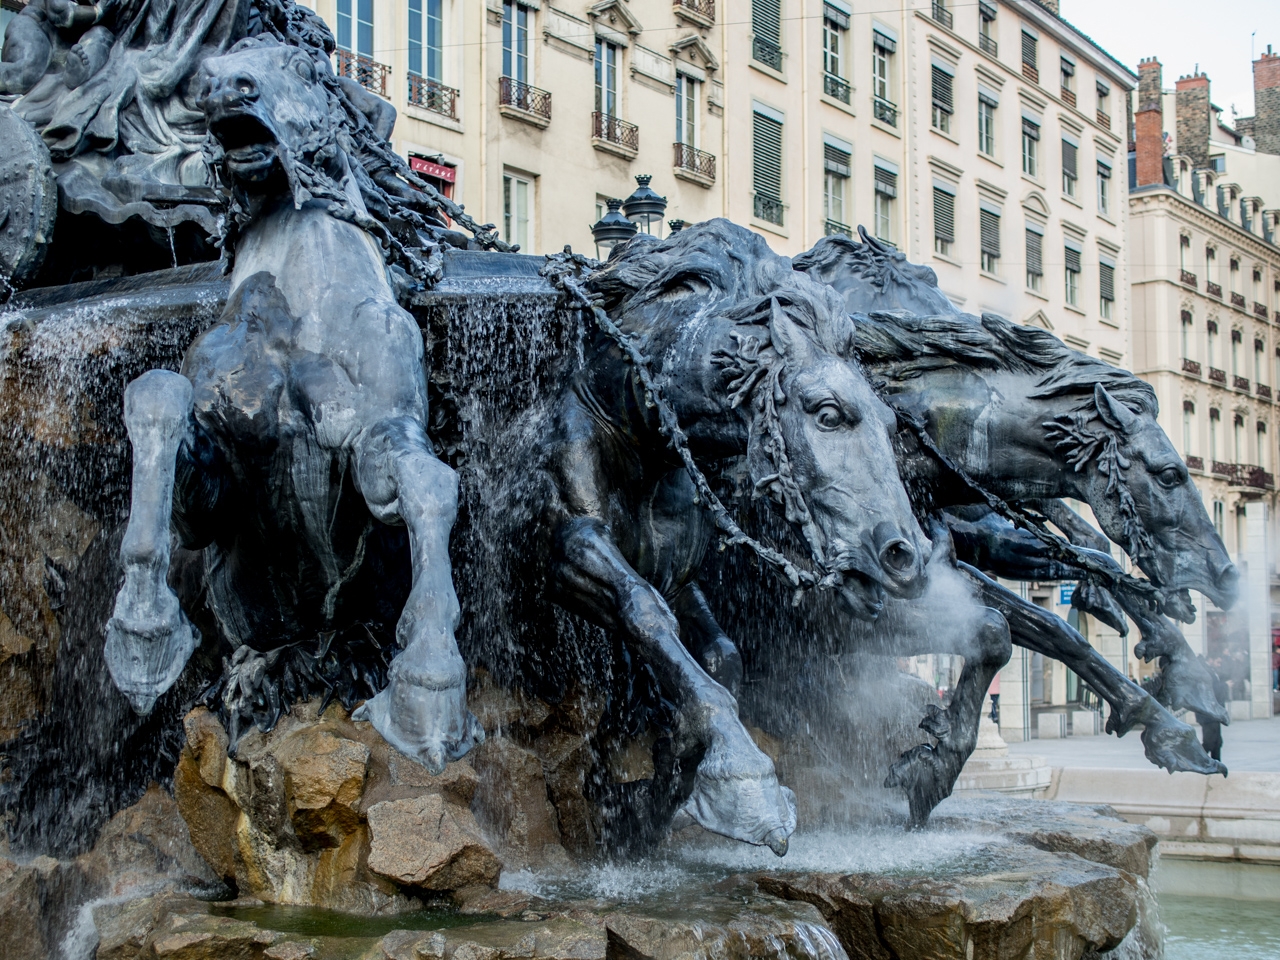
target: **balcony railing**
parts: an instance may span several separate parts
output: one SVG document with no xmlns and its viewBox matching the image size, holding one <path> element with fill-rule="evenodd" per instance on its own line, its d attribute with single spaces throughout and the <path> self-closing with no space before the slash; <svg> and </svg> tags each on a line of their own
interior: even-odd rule
<svg viewBox="0 0 1280 960">
<path fill-rule="evenodd" d="M 699 177 L 714 181 L 716 176 L 716 159 L 714 155 L 682 143 L 674 143 L 674 167 L 686 170 Z"/>
<path fill-rule="evenodd" d="M 1225 371 L 1209 366 L 1208 379 L 1213 382 L 1225 385 L 1226 381 L 1226 375 Z"/>
<path fill-rule="evenodd" d="M 1187 455 L 1184 459 L 1186 465 L 1188 469 L 1202 472 L 1204 469 L 1204 462 L 1203 458 L 1197 456 Z"/>
<path fill-rule="evenodd" d="M 611 115 L 595 110 L 592 115 L 593 127 L 593 138 L 620 146 L 631 151 L 638 151 L 638 126 Z"/>
<path fill-rule="evenodd" d="M 879 97 L 874 97 L 874 113 L 875 119 L 879 120 L 890 126 L 897 126 L 898 110 L 897 105 L 886 99 Z"/>
<path fill-rule="evenodd" d="M 1249 379 L 1237 375 L 1233 375 L 1232 382 L 1233 387 L 1238 390 L 1242 390 L 1248 392 L 1250 388 L 1250 383 Z"/>
<path fill-rule="evenodd" d="M 1022 65 L 1022 75 L 1028 80 L 1037 83 L 1039 82 L 1038 68 L 1024 62 Z"/>
<path fill-rule="evenodd" d="M 1211 281 L 1207 281 L 1206 286 L 1206 293 L 1211 296 L 1221 299 L 1222 295 L 1222 289 L 1220 285 Z"/>
<path fill-rule="evenodd" d="M 1263 319 L 1267 319 L 1269 315 L 1268 309 L 1266 305 L 1255 301 L 1253 305 L 1253 310 L 1255 315 Z"/>
<path fill-rule="evenodd" d="M 1262 399 L 1270 400 L 1272 397 L 1272 393 L 1271 389 L 1268 385 L 1260 384 L 1255 384 L 1255 391 L 1257 396 Z"/>
<path fill-rule="evenodd" d="M 824 236 L 843 235 L 852 238 L 853 232 L 851 227 L 845 224 L 832 220 L 825 220 Z"/>
<path fill-rule="evenodd" d="M 847 82 L 840 78 L 829 73 L 824 75 L 824 94 L 847 104 L 851 102 L 851 87 Z"/>
<path fill-rule="evenodd" d="M 998 56 L 998 44 L 996 40 L 984 34 L 979 33 L 978 42 L 980 50 L 994 57 Z"/>
<path fill-rule="evenodd" d="M 1060 92 L 1061 98 L 1064 102 L 1070 106 L 1076 106 L 1077 101 L 1075 92 L 1066 87 L 1062 87 Z"/>
<path fill-rule="evenodd" d="M 1198 282 L 1195 274 L 1185 270 L 1180 270 L 1180 279 L 1183 284 L 1193 287 L 1197 287 Z"/>
<path fill-rule="evenodd" d="M 456 108 L 459 91 L 456 89 L 418 75 L 410 74 L 408 103 L 418 106 L 452 119 L 458 118 Z"/>
<path fill-rule="evenodd" d="M 715 23 L 715 0 L 673 0 L 673 9 L 677 12 L 704 22 L 708 25 Z"/>
<path fill-rule="evenodd" d="M 1233 463 L 1227 463 L 1221 462 L 1214 460 L 1211 465 L 1211 474 L 1233 480 L 1235 479 L 1237 465 Z"/>
<path fill-rule="evenodd" d="M 754 216 L 761 220 L 781 226 L 784 222 L 784 204 L 778 199 L 759 194 L 754 196 Z"/>
<path fill-rule="evenodd" d="M 1111 119 L 1110 115 L 1101 111 L 1096 111 L 1096 120 L 1098 124 L 1104 128 L 1109 130 L 1111 126 Z"/>
<path fill-rule="evenodd" d="M 752 54 L 753 59 L 781 73 L 782 67 L 782 51 L 778 45 L 761 37 L 753 37 Z"/>
<path fill-rule="evenodd" d="M 1246 305 L 1245 297 L 1241 293 L 1232 292 L 1230 295 L 1230 301 L 1233 306 L 1244 309 Z"/>
<path fill-rule="evenodd" d="M 1186 358 L 1182 358 L 1181 363 L 1182 372 L 1197 376 L 1201 376 L 1202 368 L 1200 363 Z"/>
<path fill-rule="evenodd" d="M 552 94 L 510 77 L 502 76 L 499 81 L 499 105 L 511 107 L 547 121 L 551 119 Z"/>
<path fill-rule="evenodd" d="M 388 66 L 378 62 L 369 57 L 339 48 L 336 52 L 338 74 L 355 80 L 369 90 L 383 97 L 387 97 L 387 81 L 391 70 Z"/>
<path fill-rule="evenodd" d="M 1233 464 L 1234 469 L 1230 477 L 1232 485 L 1245 486 L 1257 489 L 1266 489 L 1273 488 L 1275 484 L 1274 475 L 1255 465 L 1243 464 Z"/>
<path fill-rule="evenodd" d="M 953 19 L 952 15 L 946 8 L 943 0 L 932 0 L 932 18 L 937 22 L 948 29 L 952 29 L 953 25 Z"/>
</svg>

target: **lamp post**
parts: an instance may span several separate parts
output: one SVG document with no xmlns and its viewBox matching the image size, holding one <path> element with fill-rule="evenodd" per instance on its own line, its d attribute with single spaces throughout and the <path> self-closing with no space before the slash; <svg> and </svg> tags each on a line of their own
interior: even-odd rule
<svg viewBox="0 0 1280 960">
<path fill-rule="evenodd" d="M 649 185 L 652 178 L 648 175 L 637 175 L 635 178 L 638 184 L 637 188 L 622 204 L 623 211 L 628 219 L 643 228 L 645 232 L 650 233 L 650 223 L 661 221 L 667 206 L 667 200 L 654 192 Z"/>
<path fill-rule="evenodd" d="M 669 233 L 673 235 L 679 232 L 687 226 L 686 222 L 681 219 L 668 220 Z"/>
<path fill-rule="evenodd" d="M 597 260 L 601 248 L 607 250 L 619 243 L 625 242 L 637 233 L 637 225 L 619 212 L 624 202 L 618 199 L 607 199 L 608 212 L 590 228 L 597 248 Z"/>
</svg>

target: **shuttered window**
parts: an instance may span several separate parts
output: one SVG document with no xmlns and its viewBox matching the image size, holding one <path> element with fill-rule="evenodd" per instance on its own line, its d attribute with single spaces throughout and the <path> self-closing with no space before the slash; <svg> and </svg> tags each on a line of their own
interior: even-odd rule
<svg viewBox="0 0 1280 960">
<path fill-rule="evenodd" d="M 932 68 L 932 101 L 934 106 L 948 114 L 953 113 L 953 76 L 935 65 Z"/>
<path fill-rule="evenodd" d="M 1077 149 L 1076 145 L 1066 140 L 1062 140 L 1062 160 L 1064 176 L 1074 179 L 1078 176 L 1077 171 Z"/>
<path fill-rule="evenodd" d="M 1034 69 L 1037 67 L 1037 38 L 1023 30 L 1021 37 L 1022 63 Z"/>
<path fill-rule="evenodd" d="M 1036 122 L 1024 116 L 1022 120 L 1023 135 L 1029 138 L 1038 141 L 1040 138 L 1040 125 Z"/>
<path fill-rule="evenodd" d="M 935 186 L 933 190 L 933 204 L 935 240 L 949 245 L 955 238 L 955 196 Z M 946 252 L 944 249 L 938 252 Z"/>
<path fill-rule="evenodd" d="M 1115 269 L 1114 264 L 1102 258 L 1099 265 L 1100 298 L 1105 301 L 1115 301 L 1114 282 L 1114 275 Z"/>
<path fill-rule="evenodd" d="M 1040 233 L 1028 227 L 1026 231 L 1026 244 L 1027 272 L 1029 276 L 1043 277 L 1043 258 L 1042 251 L 1043 237 Z"/>
<path fill-rule="evenodd" d="M 851 154 L 829 143 L 824 143 L 824 169 L 828 172 L 846 178 L 850 176 Z"/>
<path fill-rule="evenodd" d="M 780 46 L 780 10 L 781 0 L 752 0 L 752 29 L 756 37 L 767 41 L 775 46 Z"/>
<path fill-rule="evenodd" d="M 887 170 L 877 165 L 874 172 L 875 180 L 875 191 L 880 194 L 892 198 L 897 196 L 896 182 L 897 176 L 894 172 Z"/>
<path fill-rule="evenodd" d="M 846 30 L 850 28 L 850 18 L 847 13 L 829 3 L 825 3 L 823 11 L 824 19 L 828 21 L 837 29 Z"/>
<path fill-rule="evenodd" d="M 980 244 L 981 252 L 997 259 L 1000 255 L 1000 215 L 987 209 L 980 209 Z"/>
<path fill-rule="evenodd" d="M 1068 245 L 1064 248 L 1066 271 L 1077 273 L 1081 273 L 1081 252 L 1080 248 Z"/>
<path fill-rule="evenodd" d="M 873 29 L 873 46 L 878 49 L 883 51 L 888 54 L 896 53 L 896 41 L 892 38 L 877 29 Z"/>
<path fill-rule="evenodd" d="M 771 118 L 758 113 L 753 113 L 753 168 L 754 188 L 756 193 L 776 201 L 781 199 L 781 176 L 782 124 Z"/>
</svg>

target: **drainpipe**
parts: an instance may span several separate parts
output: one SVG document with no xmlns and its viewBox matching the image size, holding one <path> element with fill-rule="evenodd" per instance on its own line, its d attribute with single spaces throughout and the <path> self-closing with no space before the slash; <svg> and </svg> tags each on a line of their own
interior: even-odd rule
<svg viewBox="0 0 1280 960">
<path fill-rule="evenodd" d="M 808 98 L 809 80 L 809 59 L 807 55 L 809 35 L 808 20 L 802 17 L 798 20 L 801 37 L 801 111 L 802 143 L 801 150 L 802 192 L 802 207 L 800 243 L 803 248 L 808 249 L 809 228 L 811 213 L 810 206 L 811 178 L 810 157 L 811 153 L 810 134 L 810 106 Z"/>
<path fill-rule="evenodd" d="M 479 223 L 484 224 L 490 222 L 487 214 L 488 200 L 488 154 L 489 146 L 487 134 L 488 63 L 488 4 L 477 4 L 481 18 L 480 31 L 481 40 L 479 55 L 479 83 L 475 84 L 479 92 L 479 139 L 480 143 L 479 158 Z"/>
</svg>

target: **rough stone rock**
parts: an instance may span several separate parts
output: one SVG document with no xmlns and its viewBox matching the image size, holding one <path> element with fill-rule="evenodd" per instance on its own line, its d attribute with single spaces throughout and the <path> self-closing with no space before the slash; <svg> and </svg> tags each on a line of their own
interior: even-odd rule
<svg viewBox="0 0 1280 960">
<path fill-rule="evenodd" d="M 359 804 L 364 786 L 370 751 L 364 744 L 339 737 L 327 729 L 300 730 L 282 745 L 277 757 L 285 775 L 285 800 L 294 831 L 305 848 L 340 846 L 344 838 L 359 827 Z"/>
<path fill-rule="evenodd" d="M 93 909 L 93 919 L 98 935 L 97 960 L 134 960 L 143 956 L 150 935 L 168 915 L 175 912 L 202 913 L 207 909 L 205 904 L 184 893 L 171 892 L 148 897 L 123 901 L 110 901 Z"/>
<path fill-rule="evenodd" d="M 188 828 L 173 797 L 153 783 L 138 802 L 117 814 L 104 826 L 92 851 L 80 859 L 86 874 L 94 880 L 98 895 L 117 895 L 130 887 L 155 885 L 159 878 L 169 878 L 174 882 L 206 885 L 215 882 L 218 878 L 192 844 Z"/>
<path fill-rule="evenodd" d="M 430 932 L 401 930 L 385 936 L 380 943 L 383 956 L 390 960 L 418 960 L 422 958 L 440 958 L 450 960 L 523 960 L 528 957 L 543 960 L 604 960 L 608 953 L 608 937 L 600 922 L 586 923 L 563 917 L 538 922 L 499 921 Z"/>
<path fill-rule="evenodd" d="M 0 858 L 0 942 L 6 945 L 6 956 L 16 960 L 40 960 L 49 954 L 40 904 L 40 884 L 37 870 L 21 866 L 11 860 Z"/>
<path fill-rule="evenodd" d="M 495 736 L 487 739 L 474 750 L 470 758 L 479 779 L 479 788 L 473 807 L 481 827 L 498 842 L 500 855 L 506 868 L 513 869 L 568 863 L 568 856 L 560 842 L 560 835 L 556 812 L 549 798 L 542 763 L 535 753 L 502 736 Z"/>
<path fill-rule="evenodd" d="M 368 808 L 370 840 L 368 867 L 374 873 L 402 885 L 433 891 L 446 891 L 479 884 L 493 885 L 502 870 L 499 860 L 483 841 L 477 823 L 470 811 L 447 803 L 439 794 L 429 794 L 414 798 L 383 802 Z"/>
</svg>

